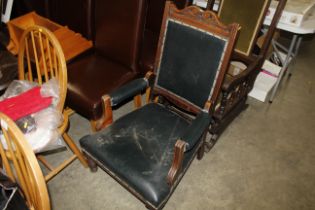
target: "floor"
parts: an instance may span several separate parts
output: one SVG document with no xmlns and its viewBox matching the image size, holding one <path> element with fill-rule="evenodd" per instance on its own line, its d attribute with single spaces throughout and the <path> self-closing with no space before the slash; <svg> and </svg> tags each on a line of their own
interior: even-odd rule
<svg viewBox="0 0 315 210">
<path fill-rule="evenodd" d="M 253 99 L 249 99 L 249 108 L 245 111 L 228 127 L 215 146 L 201 161 L 195 160 L 191 167 L 166 205 L 164 210 L 182 210 L 187 209 L 203 210 L 207 209 L 216 210 L 308 210 L 315 209 L 315 98 L 315 39 L 303 42 L 301 50 L 294 66 L 293 76 L 284 80 L 273 104 L 259 102 Z M 102 170 L 93 173 L 81 166 L 77 159 L 73 164 L 52 180 L 48 184 L 53 210 L 69 210 L 130 209 L 134 210 L 145 209 L 144 205 L 117 183 Z M 90 129 L 88 121 L 74 114 L 71 118 L 71 126 L 70 133 L 73 138 L 77 139 L 89 133 Z M 115 112 L 115 116 L 118 117 L 132 109 L 131 105 L 127 104 Z M 50 157 L 55 161 L 65 155 L 64 152 Z"/>
</svg>

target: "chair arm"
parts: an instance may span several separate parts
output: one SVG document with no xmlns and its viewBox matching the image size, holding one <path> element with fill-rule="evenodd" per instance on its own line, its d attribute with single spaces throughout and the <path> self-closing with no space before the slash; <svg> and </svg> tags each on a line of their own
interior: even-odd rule
<svg viewBox="0 0 315 210">
<path fill-rule="evenodd" d="M 148 87 L 148 80 L 144 78 L 139 78 L 141 79 L 137 79 L 130 82 L 118 89 L 109 94 L 111 98 L 111 105 L 114 106 L 118 105 L 119 104 L 123 101 L 131 97 L 136 95 L 144 90 L 145 90 L 146 87 Z"/>
<path fill-rule="evenodd" d="M 168 173 L 167 179 L 167 183 L 171 186 L 173 185 L 175 181 L 181 170 L 185 152 L 187 152 L 194 148 L 197 143 L 202 137 L 202 136 L 207 128 L 208 128 L 210 124 L 211 118 L 209 114 L 205 112 L 201 112 L 187 129 L 187 130 L 181 139 L 177 140 L 175 144 L 174 152 L 174 156 L 173 160 L 172 165 Z"/>
<path fill-rule="evenodd" d="M 259 71 L 259 69 L 261 65 L 263 57 L 260 55 L 252 62 L 251 62 L 245 70 L 239 74 L 235 76 L 229 76 L 227 75 L 224 80 L 222 87 L 222 90 L 228 92 L 236 86 L 243 82 L 245 77 L 246 77 L 256 70 Z"/>
<path fill-rule="evenodd" d="M 121 87 L 109 94 L 102 96 L 103 114 L 103 115 L 100 119 L 96 120 L 93 124 L 94 131 L 97 131 L 108 126 L 109 125 L 113 122 L 113 116 L 112 107 L 117 105 L 124 101 L 125 100 L 133 96 L 139 95 L 144 89 L 149 87 L 152 81 L 153 81 L 154 75 L 152 72 L 147 72 L 146 76 L 143 78 L 137 79 L 130 82 Z"/>
<path fill-rule="evenodd" d="M 185 152 L 187 152 L 194 148 L 197 143 L 200 139 L 204 133 L 205 130 L 209 127 L 211 120 L 209 113 L 203 112 L 201 112 L 187 129 L 187 130 L 181 139 L 187 143 L 186 146 Z"/>
</svg>

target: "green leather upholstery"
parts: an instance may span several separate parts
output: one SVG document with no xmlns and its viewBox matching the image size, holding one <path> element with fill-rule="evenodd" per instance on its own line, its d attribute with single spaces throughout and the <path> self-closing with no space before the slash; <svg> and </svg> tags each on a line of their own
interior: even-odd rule
<svg viewBox="0 0 315 210">
<path fill-rule="evenodd" d="M 130 98 L 131 97 L 140 93 L 148 86 L 148 82 L 146 79 L 142 78 L 138 79 L 137 79 L 130 82 L 125 85 L 114 91 L 110 94 L 111 98 L 111 102 L 112 106 L 115 106 Z"/>
<path fill-rule="evenodd" d="M 177 114 L 172 112 L 161 105 L 151 103 L 124 116 L 107 128 L 93 135 L 86 136 L 79 141 L 84 151 L 97 161 L 102 168 L 109 171 L 135 191 L 145 200 L 149 202 L 157 208 L 165 203 L 172 189 L 167 185 L 166 178 L 172 162 L 173 156 L 173 151 L 176 140 L 180 138 L 187 130 L 189 123 Z M 191 149 L 185 156 L 183 168 L 186 166 L 195 150 Z"/>
<path fill-rule="evenodd" d="M 219 69 L 226 44 L 226 40 L 221 39 L 198 29 L 169 20 L 168 22 L 165 40 L 163 47 L 163 52 L 160 65 L 158 68 L 158 74 L 156 86 L 165 89 L 181 98 L 190 102 L 196 106 L 202 109 L 211 95 L 212 88 L 215 83 L 216 76 Z"/>
<path fill-rule="evenodd" d="M 196 7 L 187 8 L 182 11 L 177 10 L 173 4 L 167 1 L 161 36 L 157 59 L 157 69 L 151 78 L 155 78 L 155 83 L 149 81 L 152 92 L 150 103 L 123 116 L 101 131 L 94 134 L 83 137 L 80 141 L 81 146 L 89 161 L 90 167 L 94 170 L 95 164 L 104 170 L 143 202 L 151 209 L 161 209 L 165 204 L 197 154 L 199 158 L 203 155 L 204 135 L 208 129 L 211 119 L 211 105 L 215 102 L 227 65 L 229 57 L 232 51 L 238 25 L 234 24 L 229 27 L 221 25 L 214 13 L 205 12 Z M 120 102 L 138 93 L 144 88 L 148 86 L 148 81 L 140 79 L 126 85 L 110 94 L 112 105 L 116 105 Z M 155 95 L 159 96 L 161 100 L 155 100 Z M 107 106 L 107 112 L 112 112 Z"/>
</svg>

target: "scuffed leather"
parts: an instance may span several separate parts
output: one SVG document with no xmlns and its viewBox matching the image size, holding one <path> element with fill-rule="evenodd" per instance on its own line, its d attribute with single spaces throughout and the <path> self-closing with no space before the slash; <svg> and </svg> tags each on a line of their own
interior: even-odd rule
<svg viewBox="0 0 315 210">
<path fill-rule="evenodd" d="M 148 86 L 148 82 L 146 79 L 142 78 L 138 79 L 137 79 L 130 82 L 125 85 L 114 91 L 110 94 L 112 107 L 113 106 L 115 106 L 128 99 L 140 93 Z"/>
<path fill-rule="evenodd" d="M 163 106 L 155 103 L 151 103 L 124 116 L 116 121 L 107 128 L 95 134 L 83 137 L 80 141 L 81 146 L 84 151 L 90 155 L 117 177 L 128 185 L 131 189 L 136 191 L 143 199 L 149 202 L 156 207 L 163 205 L 174 188 L 170 188 L 166 181 L 167 174 L 172 163 L 174 146 L 176 142 L 183 134 L 187 129 L 189 123 L 178 115 L 170 111 Z M 186 152 L 183 163 L 183 169 L 185 169 L 192 157 L 194 149 Z"/>
</svg>

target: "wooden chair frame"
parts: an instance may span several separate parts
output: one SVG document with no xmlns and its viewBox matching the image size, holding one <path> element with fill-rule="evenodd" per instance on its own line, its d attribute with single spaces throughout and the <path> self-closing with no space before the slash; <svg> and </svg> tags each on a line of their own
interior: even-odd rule
<svg viewBox="0 0 315 210">
<path fill-rule="evenodd" d="M 28 143 L 20 129 L 16 125 L 11 119 L 2 113 L 0 113 L 1 128 L 3 137 L 0 143 L 0 152 L 2 163 L 2 167 L 9 178 L 14 182 L 18 183 L 25 197 L 27 204 L 30 209 L 43 210 L 50 210 L 50 201 L 45 179 L 43 175 L 40 167 L 33 151 L 31 147 Z M 6 146 L 3 145 L 5 141 Z"/>
<path fill-rule="evenodd" d="M 24 32 L 21 39 L 18 57 L 19 79 L 22 80 L 27 80 L 38 83 L 40 85 L 52 78 L 56 78 L 59 83 L 59 101 L 56 108 L 63 114 L 63 123 L 59 128 L 59 132 L 67 144 L 74 154 L 68 159 L 55 168 L 49 164 L 43 156 L 39 154 L 37 157 L 51 172 L 44 178 L 48 181 L 62 170 L 77 158 L 78 158 L 84 167 L 87 167 L 87 163 L 83 155 L 72 139 L 67 133 L 69 122 L 69 115 L 72 110 L 64 110 L 64 106 L 67 90 L 67 71 L 65 59 L 62 49 L 58 41 L 51 31 L 41 26 L 32 26 Z"/>
<path fill-rule="evenodd" d="M 217 101 L 216 106 L 217 108 L 214 115 L 214 119 L 212 124 L 209 130 L 212 136 L 209 142 L 207 142 L 208 150 L 212 148 L 215 143 L 220 135 L 233 119 L 240 113 L 249 106 L 246 104 L 247 96 L 253 87 L 256 78 L 267 55 L 269 47 L 275 31 L 276 27 L 286 3 L 286 0 L 280 0 L 274 16 L 268 30 L 264 41 L 261 49 L 258 55 L 251 53 L 247 57 L 246 55 L 235 52 L 234 53 L 231 60 L 238 61 L 245 63 L 247 67 L 244 71 L 237 75 L 236 76 L 226 75 L 223 84 L 221 91 L 221 98 Z"/>
<path fill-rule="evenodd" d="M 186 112 L 196 114 L 204 113 L 208 116 L 213 114 L 215 102 L 220 90 L 224 77 L 237 34 L 238 24 L 233 24 L 226 26 L 221 23 L 213 12 L 204 12 L 199 8 L 194 6 L 179 10 L 171 3 L 167 2 L 165 7 L 164 18 L 160 35 L 159 45 L 156 60 L 156 67 L 155 72 L 148 72 L 144 79 L 148 83 L 146 89 L 146 103 L 160 103 L 159 98 L 164 98 L 174 106 L 170 106 L 169 108 L 180 115 L 185 119 L 192 120 Z M 196 107 L 175 96 L 154 85 L 154 80 L 158 72 L 158 68 L 160 64 L 163 46 L 166 23 L 169 19 L 173 19 L 179 22 L 183 22 L 192 27 L 196 27 L 204 31 L 213 33 L 212 35 L 225 38 L 229 41 L 226 44 L 225 53 L 221 60 L 221 65 L 218 66 L 217 75 L 212 91 L 203 107 Z M 169 170 L 165 181 L 166 181 L 173 191 L 185 173 L 195 156 L 199 159 L 203 158 L 205 133 L 206 131 L 202 130 L 203 134 L 202 136 L 196 144 L 194 152 L 186 168 L 181 168 L 186 150 L 187 142 L 183 139 L 178 139 L 174 146 L 174 155 L 172 160 L 172 164 Z M 113 172 L 85 150 L 83 150 L 88 160 L 88 163 L 91 171 L 95 172 L 98 166 L 101 168 L 115 179 L 123 186 L 143 202 L 144 202 L 147 208 L 152 209 L 156 209 L 152 204 L 141 197 L 135 190 L 122 180 Z M 103 98 L 103 107 L 105 115 L 101 128 L 105 128 L 113 123 L 112 99 L 112 95 L 105 95 Z M 158 209 L 162 208 L 164 206 L 159 206 Z M 198 21 L 194 19 L 198 16 Z M 184 109 L 184 112 L 179 111 Z"/>
</svg>

